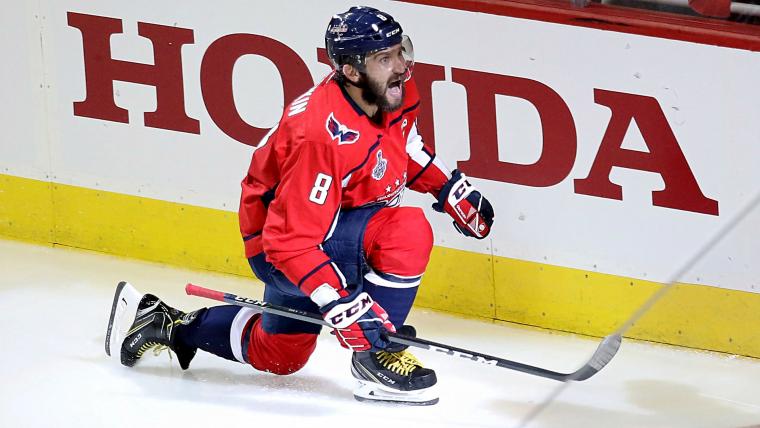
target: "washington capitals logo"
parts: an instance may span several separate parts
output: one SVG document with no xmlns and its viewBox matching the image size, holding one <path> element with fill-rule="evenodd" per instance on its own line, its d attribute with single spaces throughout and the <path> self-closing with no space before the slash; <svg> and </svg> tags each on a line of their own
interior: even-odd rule
<svg viewBox="0 0 760 428">
<path fill-rule="evenodd" d="M 330 114 L 326 122 L 326 128 L 333 140 L 338 140 L 338 145 L 355 143 L 359 139 L 360 133 L 357 131 L 350 129 L 345 125 L 342 124 L 335 119 L 333 113 Z"/>
</svg>

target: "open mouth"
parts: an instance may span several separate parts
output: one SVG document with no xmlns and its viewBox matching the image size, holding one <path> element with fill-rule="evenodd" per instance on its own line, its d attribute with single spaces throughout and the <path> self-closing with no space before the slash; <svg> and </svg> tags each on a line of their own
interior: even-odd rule
<svg viewBox="0 0 760 428">
<path fill-rule="evenodd" d="M 388 89 L 389 95 L 396 97 L 400 97 L 402 93 L 402 80 L 398 79 L 393 81 L 388 84 Z"/>
</svg>

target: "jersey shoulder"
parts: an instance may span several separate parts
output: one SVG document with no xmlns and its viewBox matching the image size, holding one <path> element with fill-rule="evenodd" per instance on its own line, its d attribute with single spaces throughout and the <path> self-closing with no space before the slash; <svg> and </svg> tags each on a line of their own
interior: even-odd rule
<svg viewBox="0 0 760 428">
<path fill-rule="evenodd" d="M 284 111 L 281 124 L 289 129 L 289 133 L 313 144 L 327 144 L 333 146 L 339 146 L 350 145 L 358 140 L 360 135 L 361 122 L 353 108 L 347 100 L 338 83 L 336 83 L 330 74 L 327 78 L 301 96 L 295 99 Z"/>
</svg>

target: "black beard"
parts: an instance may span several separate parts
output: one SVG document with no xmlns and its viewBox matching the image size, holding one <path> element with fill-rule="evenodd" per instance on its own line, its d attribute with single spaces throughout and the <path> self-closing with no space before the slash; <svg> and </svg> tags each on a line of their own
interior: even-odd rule
<svg viewBox="0 0 760 428">
<path fill-rule="evenodd" d="M 361 73 L 360 78 L 356 85 L 358 87 L 362 90 L 361 94 L 364 101 L 368 103 L 377 105 L 379 110 L 385 112 L 391 112 L 399 109 L 403 101 L 404 89 L 402 85 L 402 95 L 401 102 L 397 105 L 390 104 L 385 94 L 385 90 L 387 89 L 387 85 L 378 81 L 374 81 L 369 78 L 366 73 Z"/>
</svg>

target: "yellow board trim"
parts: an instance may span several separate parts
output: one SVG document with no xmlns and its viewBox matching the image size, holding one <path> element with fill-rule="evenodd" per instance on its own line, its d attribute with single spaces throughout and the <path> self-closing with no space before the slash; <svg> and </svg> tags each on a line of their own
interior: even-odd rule
<svg viewBox="0 0 760 428">
<path fill-rule="evenodd" d="M 33 180 L 0 174 L 0 235 L 40 243 L 48 243 L 53 241 L 53 229 L 52 184 L 48 182 Z"/>
<path fill-rule="evenodd" d="M 34 242 L 64 245 L 195 269 L 201 269 L 251 277 L 238 230 L 236 213 L 0 174 L 0 235 Z M 466 315 L 493 319 L 594 336 L 603 336 L 615 330 L 660 288 L 661 284 L 611 275 L 475 253 L 436 246 L 418 296 L 416 305 Z M 625 335 L 634 338 L 760 358 L 760 330 L 751 326 L 760 325 L 760 294 L 736 291 L 700 285 L 677 284 Z"/>
</svg>

